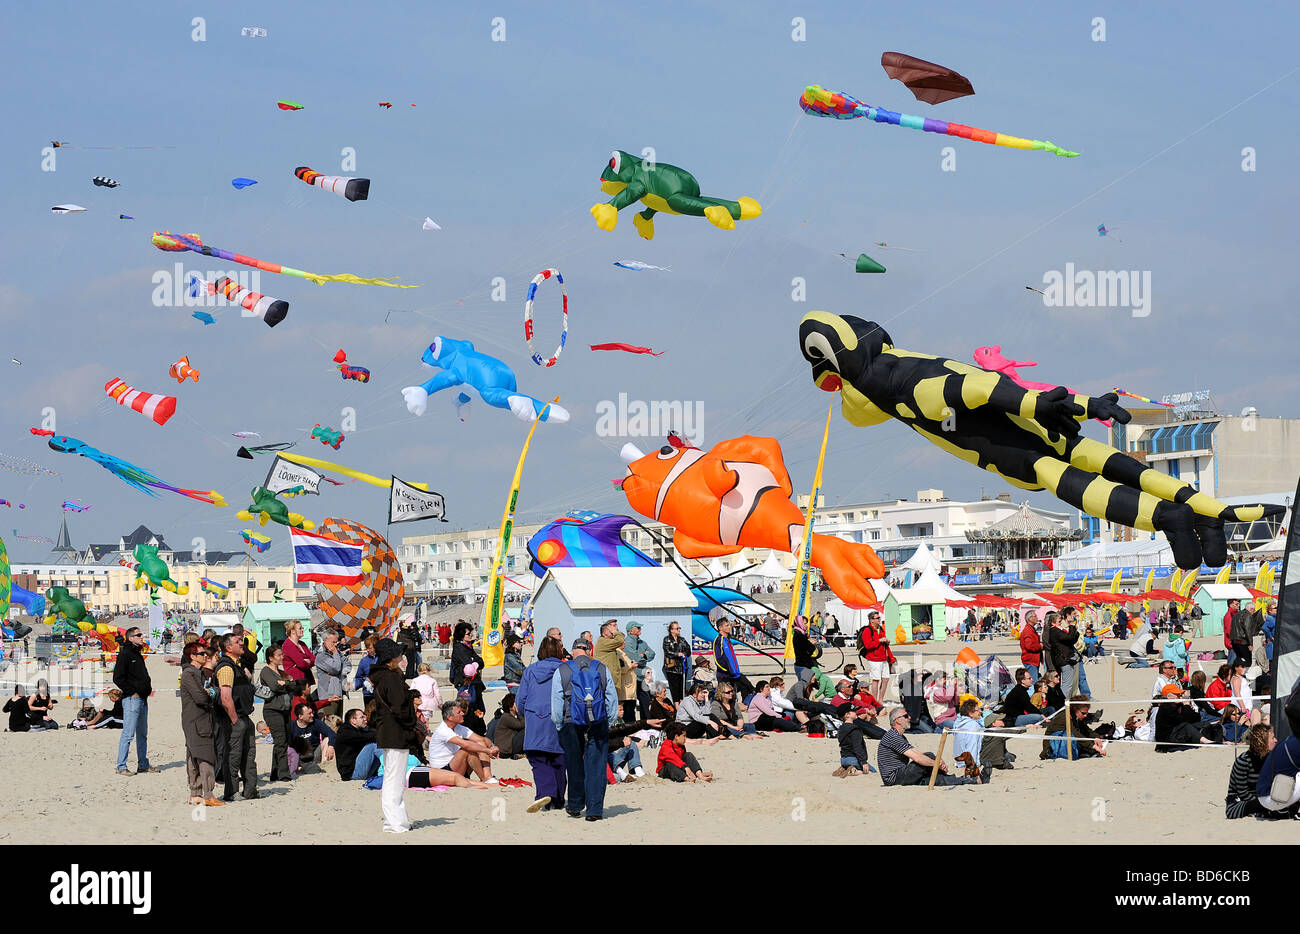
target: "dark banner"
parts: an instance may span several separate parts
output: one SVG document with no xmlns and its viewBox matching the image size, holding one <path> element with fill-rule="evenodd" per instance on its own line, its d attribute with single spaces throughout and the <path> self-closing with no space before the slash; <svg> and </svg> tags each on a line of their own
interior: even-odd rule
<svg viewBox="0 0 1300 934">
<path fill-rule="evenodd" d="M 1279 742 L 1294 732 L 1285 710 L 1288 700 L 1300 679 L 1300 523 L 1296 522 L 1295 508 L 1300 499 L 1300 488 L 1292 502 L 1292 515 L 1287 537 L 1275 627 L 1274 653 L 1272 667 L 1274 690 L 1271 708 L 1271 722 Z M 1292 710 L 1293 717 L 1300 712 Z"/>
</svg>

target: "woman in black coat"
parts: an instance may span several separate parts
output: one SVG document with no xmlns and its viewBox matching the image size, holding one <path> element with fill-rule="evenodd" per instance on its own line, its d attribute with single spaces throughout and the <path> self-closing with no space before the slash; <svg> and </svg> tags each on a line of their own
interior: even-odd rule
<svg viewBox="0 0 1300 934">
<path fill-rule="evenodd" d="M 416 729 L 418 722 L 414 699 L 418 693 L 407 687 L 403 674 L 405 666 L 402 648 L 391 639 L 381 639 L 376 644 L 376 659 L 369 676 L 374 689 L 374 713 L 370 723 L 376 732 L 376 742 L 383 759 L 383 780 L 381 802 L 385 832 L 398 833 L 409 831 L 411 824 L 404 805 L 408 758 L 412 752 L 423 760 Z"/>
<path fill-rule="evenodd" d="M 679 703 L 684 695 L 687 673 L 690 666 L 691 652 L 690 642 L 682 636 L 680 624 L 674 621 L 669 624 L 668 635 L 664 636 L 663 645 L 664 656 L 663 669 L 674 704 Z"/>
<path fill-rule="evenodd" d="M 487 728 L 483 718 L 485 712 L 483 698 L 486 688 L 482 679 L 483 659 L 472 648 L 475 626 L 462 620 L 457 623 L 453 635 L 453 644 L 450 669 L 450 680 L 460 693 L 468 688 L 472 690 L 472 696 L 463 725 L 478 735 L 485 736 Z M 465 667 L 472 664 L 477 666 L 472 677 L 466 677 Z"/>
</svg>

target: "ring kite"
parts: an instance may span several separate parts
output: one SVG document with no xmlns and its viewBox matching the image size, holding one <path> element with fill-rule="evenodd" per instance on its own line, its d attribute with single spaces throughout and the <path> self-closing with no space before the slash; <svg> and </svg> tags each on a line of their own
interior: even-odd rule
<svg viewBox="0 0 1300 934">
<path fill-rule="evenodd" d="M 418 288 L 414 285 L 401 285 L 388 278 L 364 278 L 349 274 L 317 274 L 204 245 L 197 234 L 173 234 L 166 230 L 153 232 L 152 243 L 160 250 L 174 252 L 190 251 L 270 272 L 306 279 L 319 284 L 330 282 L 343 282 L 401 288 Z"/>
<path fill-rule="evenodd" d="M 959 137 L 993 145 L 1022 149 L 1042 150 L 1064 157 L 1076 157 L 1080 153 L 1064 149 L 1048 141 L 1026 139 L 954 123 L 895 112 L 865 104 L 843 93 L 812 85 L 805 88 L 799 99 L 800 106 L 806 113 L 816 116 L 840 119 L 866 118 L 877 123 L 886 123 L 943 135 Z"/>
<path fill-rule="evenodd" d="M 1077 509 L 1110 522 L 1150 532 L 1164 532 L 1176 563 L 1182 569 L 1224 565 L 1228 557 L 1224 522 L 1253 521 L 1285 513 L 1284 506 L 1263 504 L 1228 506 L 1180 480 L 1153 469 L 1110 446 L 1079 434 L 1083 420 L 1112 418 L 1123 424 L 1132 419 L 1113 392 L 1099 397 L 1071 395 L 1064 386 L 1043 392 L 1024 389 L 1005 376 L 955 360 L 899 349 L 878 323 L 816 310 L 804 316 L 799 328 L 800 347 L 818 389 L 840 393 L 842 416 L 856 426 L 873 426 L 894 417 L 940 448 L 1028 490 L 1046 490 Z"/>
<path fill-rule="evenodd" d="M 568 299 L 562 275 L 558 270 L 549 268 L 538 273 L 529 285 L 524 307 L 524 332 L 527 346 L 531 352 L 531 360 L 539 366 L 550 367 L 556 364 L 567 340 L 568 318 Z M 549 358 L 545 359 L 533 348 L 533 305 L 538 286 L 552 276 L 559 285 L 562 297 L 562 328 L 559 343 L 555 353 Z"/>
</svg>

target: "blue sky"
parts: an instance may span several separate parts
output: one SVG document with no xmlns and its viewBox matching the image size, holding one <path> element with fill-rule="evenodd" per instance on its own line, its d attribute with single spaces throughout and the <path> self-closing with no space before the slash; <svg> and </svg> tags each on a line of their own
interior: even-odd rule
<svg viewBox="0 0 1300 934">
<path fill-rule="evenodd" d="M 436 334 L 471 340 L 514 367 L 524 393 L 562 397 L 574 420 L 538 428 L 525 477 L 520 519 L 541 521 L 576 507 L 621 511 L 619 439 L 595 436 L 596 404 L 619 396 L 702 402 L 705 446 L 746 432 L 780 439 L 797 489 L 809 485 L 828 398 L 813 388 L 796 343 L 798 319 L 814 307 L 880 320 L 900 346 L 965 359 L 979 345 L 1000 343 L 1009 357 L 1040 361 L 1027 375 L 1100 392 L 1117 385 L 1148 395 L 1208 387 L 1220 411 L 1295 416 L 1300 387 L 1291 359 L 1297 94 L 1294 9 L 1266 2 L 1226 12 L 1171 3 L 863 5 L 819 3 L 491 4 L 469 8 L 413 3 L 272 8 L 265 4 L 189 2 L 6 8 L 6 140 L 0 158 L 11 187 L 1 231 L 0 311 L 9 352 L 0 452 L 31 458 L 63 474 L 57 481 L 0 473 L 0 496 L 29 506 L 0 517 L 0 531 L 53 536 L 65 497 L 96 504 L 70 521 L 76 543 L 111 540 L 141 522 L 165 532 L 175 548 L 203 535 L 211 548 L 234 547 L 237 510 L 269 465 L 235 459 L 233 431 L 249 430 L 365 471 L 426 481 L 445 494 L 452 523 L 476 528 L 497 522 L 526 425 L 478 402 L 466 424 L 437 396 L 422 419 L 407 414 L 399 390 L 427 378 L 418 356 Z M 181 309 L 153 307 L 151 276 L 181 260 L 190 271 L 222 267 L 199 256 L 155 251 L 149 233 L 159 229 L 198 233 L 215 246 L 314 271 L 400 277 L 418 291 L 330 284 L 262 274 L 263 291 L 291 302 L 289 318 L 275 329 L 229 314 L 205 328 Z M 830 502 L 908 495 L 934 485 L 961 499 L 1006 489 L 996 478 L 948 458 L 898 425 L 858 430 L 835 416 L 825 475 Z M 758 198 L 764 216 L 721 232 L 702 219 L 659 215 L 654 242 L 639 239 L 625 210 L 614 233 L 599 231 L 589 213 L 608 151 L 644 149 L 695 174 L 706 196 Z M 890 127 L 803 117 L 796 98 L 810 82 L 841 90 L 872 104 L 1060 144 L 1084 154 L 1072 161 Z M 1071 262 L 1079 268 L 1150 270 L 1154 303 L 1146 319 L 1119 309 L 1049 309 L 1023 288 Z M 168 494 L 149 500 L 87 461 L 53 453 L 26 431 L 53 405 L 61 431 L 148 468 L 175 485 L 220 490 L 232 506 L 222 511 Z M 543 371 L 527 360 L 521 310 L 528 280 L 547 265 L 564 272 L 571 304 L 569 344 L 558 366 Z M 931 108 L 884 74 L 877 61 L 889 49 L 949 64 L 972 80 L 977 95 Z M 382 527 L 385 493 L 353 483 L 299 506 L 314 520 L 339 514 Z M 354 205 L 296 181 L 296 165 L 337 173 L 343 148 L 356 150 L 356 175 L 372 178 L 372 200 Z M 101 387 L 112 376 L 180 399 L 178 415 L 162 429 L 107 400 Z M 358 426 L 336 454 L 305 436 L 316 422 L 338 427 L 343 406 L 355 408 Z M 59 150 L 56 172 L 41 172 L 41 148 L 54 138 L 81 146 L 170 146 L 157 150 Z M 538 346 L 550 350 L 558 332 L 556 296 L 544 291 L 537 304 Z M 340 346 L 375 375 L 368 385 L 342 382 L 329 359 Z M 610 340 L 667 350 L 660 358 L 591 353 L 585 345 Z M 885 276 L 858 276 L 835 254 L 868 251 L 890 269 Z M 183 353 L 203 376 L 178 388 L 165 371 Z M 622 258 L 673 267 L 671 272 L 627 272 L 611 265 Z M 39 559 L 45 548 L 10 540 L 16 558 Z M 491 280 L 506 279 L 507 302 L 490 301 Z M 942 147 L 956 150 L 956 172 L 940 171 Z M 48 207 L 71 201 L 87 213 L 53 216 Z M 1243 147 L 1256 149 L 1257 172 L 1241 171 Z M 1106 42 L 1091 41 L 1093 17 L 1106 18 Z M 790 300 L 794 277 L 807 281 L 807 302 Z M 191 41 L 194 16 L 206 18 L 206 42 Z M 806 42 L 791 41 L 792 18 L 806 20 Z M 243 25 L 265 26 L 267 39 L 240 38 Z M 495 17 L 505 18 L 506 42 L 490 41 Z M 115 191 L 91 186 L 96 174 L 120 180 Z M 235 192 L 233 176 L 259 178 L 258 186 Z M 276 109 L 280 97 L 304 104 L 296 114 Z M 872 251 L 883 240 L 917 252 Z M 421 231 L 426 214 L 444 229 Z"/>
</svg>

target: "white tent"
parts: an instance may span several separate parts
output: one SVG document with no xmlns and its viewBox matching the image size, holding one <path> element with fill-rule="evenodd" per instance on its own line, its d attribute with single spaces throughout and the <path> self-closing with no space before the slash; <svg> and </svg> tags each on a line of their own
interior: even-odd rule
<svg viewBox="0 0 1300 934">
<path fill-rule="evenodd" d="M 941 568 L 941 564 L 926 544 L 922 543 L 917 548 L 913 555 L 901 566 L 905 569 L 909 569 L 921 574 L 931 570 L 937 575 Z"/>
<path fill-rule="evenodd" d="M 794 573 L 786 568 L 776 559 L 774 554 L 769 552 L 768 557 L 762 565 L 750 573 L 769 581 L 786 581 L 794 578 Z"/>
<path fill-rule="evenodd" d="M 1279 535 L 1270 542 L 1259 546 L 1250 550 L 1248 554 L 1256 556 L 1283 555 L 1286 549 L 1287 535 L 1284 533 Z"/>
<path fill-rule="evenodd" d="M 710 578 L 715 579 L 722 577 L 727 573 L 719 558 L 715 556 L 708 565 L 707 572 Z"/>
<path fill-rule="evenodd" d="M 892 590 L 891 593 L 900 604 L 938 604 L 953 600 L 959 601 L 968 600 L 969 597 L 956 591 L 945 583 L 939 576 L 936 570 L 931 569 L 921 573 L 919 580 L 910 588 Z"/>
</svg>

